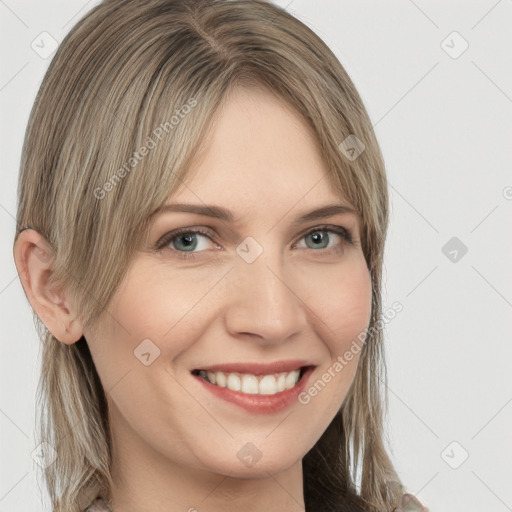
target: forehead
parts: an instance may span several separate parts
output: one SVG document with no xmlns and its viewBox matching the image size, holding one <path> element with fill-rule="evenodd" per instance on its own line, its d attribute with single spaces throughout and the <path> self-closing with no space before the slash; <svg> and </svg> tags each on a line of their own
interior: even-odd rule
<svg viewBox="0 0 512 512">
<path fill-rule="evenodd" d="M 322 158 L 319 146 L 309 126 L 301 116 L 280 98 L 265 90 L 244 87 L 234 89 L 217 113 L 208 136 L 184 178 L 182 186 L 169 198 L 170 202 L 221 204 L 236 211 L 253 212 L 258 215 L 267 210 L 288 210 L 296 204 L 298 210 L 328 202 L 340 202 L 340 197 L 332 190 L 329 173 Z"/>
</svg>

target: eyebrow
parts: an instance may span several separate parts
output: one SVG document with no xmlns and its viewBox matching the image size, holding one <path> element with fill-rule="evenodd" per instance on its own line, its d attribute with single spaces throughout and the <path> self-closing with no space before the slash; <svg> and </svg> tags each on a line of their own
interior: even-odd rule
<svg viewBox="0 0 512 512">
<path fill-rule="evenodd" d="M 211 205 L 201 205 L 193 204 L 175 203 L 164 205 L 153 213 L 152 216 L 168 212 L 182 212 L 193 213 L 219 219 L 228 222 L 233 223 L 237 221 L 232 212 L 222 207 Z M 354 209 L 346 205 L 338 204 L 328 204 L 302 214 L 293 221 L 291 225 L 297 225 L 316 220 L 329 217 L 340 214 L 350 213 L 355 214 L 356 212 Z"/>
</svg>

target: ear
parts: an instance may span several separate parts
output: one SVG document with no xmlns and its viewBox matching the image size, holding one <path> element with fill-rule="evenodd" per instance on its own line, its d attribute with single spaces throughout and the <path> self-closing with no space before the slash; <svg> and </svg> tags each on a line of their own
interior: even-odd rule
<svg viewBox="0 0 512 512">
<path fill-rule="evenodd" d="M 13 254 L 17 271 L 26 296 L 33 309 L 55 338 L 66 344 L 73 344 L 82 337 L 83 332 L 81 323 L 77 320 L 73 310 L 62 291 L 51 286 L 49 280 L 52 270 L 52 265 L 54 258 L 54 251 L 45 238 L 32 228 L 22 230 L 14 243 Z"/>
</svg>

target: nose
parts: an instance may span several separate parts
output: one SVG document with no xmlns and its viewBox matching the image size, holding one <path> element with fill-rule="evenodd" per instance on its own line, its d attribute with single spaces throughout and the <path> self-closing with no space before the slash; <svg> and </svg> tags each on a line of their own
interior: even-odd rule
<svg viewBox="0 0 512 512">
<path fill-rule="evenodd" d="M 256 338 L 261 346 L 283 343 L 303 331 L 307 323 L 307 306 L 301 298 L 301 290 L 294 286 L 292 269 L 284 269 L 277 251 L 264 250 L 262 254 L 250 264 L 242 258 L 236 261 L 235 267 L 229 274 L 230 283 L 229 288 L 229 301 L 225 315 L 227 328 L 231 335 L 235 337 L 243 336 Z"/>
</svg>

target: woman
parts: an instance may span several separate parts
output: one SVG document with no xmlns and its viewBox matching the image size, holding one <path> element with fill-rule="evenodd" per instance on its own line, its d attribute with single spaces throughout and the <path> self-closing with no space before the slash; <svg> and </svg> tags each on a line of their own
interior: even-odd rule
<svg viewBox="0 0 512 512">
<path fill-rule="evenodd" d="M 387 454 L 383 437 L 384 410 L 381 269 L 388 218 L 388 199 L 384 163 L 366 111 L 347 73 L 327 46 L 307 27 L 285 11 L 265 0 L 107 0 L 88 13 L 63 40 L 44 78 L 29 121 L 22 157 L 14 257 L 25 293 L 40 322 L 43 345 L 41 441 L 47 460 L 45 475 L 54 512 L 208 510 L 366 511 L 425 510 L 404 488 Z"/>
</svg>

